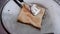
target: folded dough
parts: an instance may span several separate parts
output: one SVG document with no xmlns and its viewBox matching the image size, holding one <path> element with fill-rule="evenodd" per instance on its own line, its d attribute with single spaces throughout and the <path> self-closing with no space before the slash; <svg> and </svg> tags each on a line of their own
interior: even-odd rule
<svg viewBox="0 0 60 34">
<path fill-rule="evenodd" d="M 45 10 L 45 8 L 40 7 L 41 10 L 39 14 L 35 16 L 34 16 L 28 8 L 26 4 L 24 4 L 21 10 L 21 11 L 18 16 L 18 20 L 24 23 L 32 24 L 32 25 L 36 27 L 41 28 L 42 18 L 44 14 Z"/>
</svg>

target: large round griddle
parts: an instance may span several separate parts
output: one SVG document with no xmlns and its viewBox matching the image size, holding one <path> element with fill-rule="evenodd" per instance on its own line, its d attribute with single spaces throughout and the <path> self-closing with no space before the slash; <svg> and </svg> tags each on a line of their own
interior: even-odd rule
<svg viewBox="0 0 60 34">
<path fill-rule="evenodd" d="M 46 0 L 40 0 L 36 1 L 30 0 L 32 1 L 24 0 L 24 1 L 29 4 L 30 3 L 38 3 L 44 6 L 45 8 L 46 6 L 46 10 L 45 15 L 46 13 L 45 17 L 42 22 L 42 26 L 41 30 L 36 29 L 32 27 L 25 24 L 18 23 L 17 20 L 18 15 L 21 9 L 13 0 L 10 0 L 4 7 L 2 11 L 2 21 L 6 29 L 12 34 L 37 34 L 50 33 L 54 32 L 54 28 L 53 30 L 54 26 L 57 26 L 53 23 L 55 23 L 55 20 L 54 19 L 58 20 L 59 19 L 55 18 L 55 15 L 58 16 L 57 14 L 59 13 L 56 12 L 57 10 L 56 11 L 54 6 L 58 7 L 56 6 L 59 6 L 53 1 L 51 0 L 47 1 L 49 0 L 44 1 Z M 54 11 L 55 9 L 55 13 Z M 51 5 L 51 3 L 52 3 L 52 4 Z M 54 5 L 53 6 L 53 4 L 54 4 Z M 54 15 L 54 16 L 53 17 L 53 15 Z M 57 21 L 56 20 L 56 22 L 57 22 Z"/>
</svg>

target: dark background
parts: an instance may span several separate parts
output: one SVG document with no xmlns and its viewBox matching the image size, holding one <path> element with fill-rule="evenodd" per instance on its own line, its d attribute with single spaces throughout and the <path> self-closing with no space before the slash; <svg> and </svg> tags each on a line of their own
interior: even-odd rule
<svg viewBox="0 0 60 34">
<path fill-rule="evenodd" d="M 2 26 L 1 21 L 0 22 L 0 34 L 8 34 L 6 32 Z M 6 2 L 8 0 L 0 0 L 0 12 L 1 14 L 1 10 L 3 6 Z M 1 17 L 1 16 L 0 15 L 0 17 Z"/>
</svg>

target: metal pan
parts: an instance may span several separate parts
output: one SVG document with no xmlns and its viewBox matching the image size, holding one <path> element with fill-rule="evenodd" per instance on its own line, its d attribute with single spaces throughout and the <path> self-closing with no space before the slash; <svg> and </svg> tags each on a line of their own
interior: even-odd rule
<svg viewBox="0 0 60 34">
<path fill-rule="evenodd" d="M 58 10 L 54 11 L 55 10 L 55 7 L 57 7 L 59 5 L 55 2 L 53 0 L 49 0 L 49 1 L 48 0 L 45 1 L 45 0 L 38 0 L 36 1 L 36 0 L 33 1 L 33 0 L 29 1 L 28 0 L 24 0 L 24 2 L 28 3 L 29 4 L 29 3 L 38 3 L 46 7 L 47 9 L 46 9 L 46 16 L 45 19 L 43 20 L 43 22 L 42 22 L 42 29 L 41 30 L 38 30 L 34 28 L 24 24 L 21 24 L 21 23 L 17 23 L 17 20 L 16 19 L 17 19 L 17 17 L 21 8 L 13 0 L 10 0 L 9 2 L 7 2 L 7 4 L 3 7 L 3 9 L 2 9 L 2 14 L 1 15 L 2 22 L 4 26 L 3 27 L 7 28 L 5 30 L 10 33 L 9 34 L 11 33 L 11 34 L 44 34 L 44 33 L 54 33 L 54 29 L 53 29 L 53 26 L 55 28 L 54 26 L 57 26 L 53 24 L 56 24 L 57 21 L 53 20 L 53 19 L 59 20 L 57 18 L 55 18 L 55 15 L 59 16 L 57 14 L 58 14 L 58 12 L 56 12 Z M 59 30 L 59 29 L 55 29 L 55 30 Z M 53 4 L 55 4 L 53 5 Z M 54 6 L 56 6 L 54 7 Z M 54 12 L 52 13 L 52 12 Z M 55 13 L 53 14 L 53 13 Z M 57 33 L 57 32 L 55 31 Z M 44 4 L 45 3 L 45 4 Z M 52 4 L 51 3 L 52 3 Z M 49 11 L 49 12 L 48 12 Z M 54 16 L 53 15 L 54 15 Z M 57 28 L 58 28 L 58 27 Z M 8 31 L 7 30 L 8 30 Z"/>
</svg>

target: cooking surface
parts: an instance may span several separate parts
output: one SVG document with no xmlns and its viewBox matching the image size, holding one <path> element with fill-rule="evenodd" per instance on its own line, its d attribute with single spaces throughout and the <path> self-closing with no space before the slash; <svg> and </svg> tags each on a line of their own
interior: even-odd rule
<svg viewBox="0 0 60 34">
<path fill-rule="evenodd" d="M 50 18 L 48 14 L 46 12 L 46 16 L 42 24 L 42 28 L 41 31 L 31 27 L 27 25 L 16 22 L 17 17 L 20 10 L 20 7 L 13 1 L 9 1 L 6 5 L 3 10 L 2 16 L 3 20 L 3 23 L 7 29 L 7 30 L 13 34 L 15 33 L 16 34 L 20 34 L 18 33 L 25 34 L 29 34 L 27 33 L 32 34 L 41 34 L 41 32 L 44 33 L 51 33 L 52 31 L 52 23 Z M 14 5 L 13 6 L 13 4 L 14 4 Z M 8 8 L 8 9 L 7 10 L 7 8 Z"/>
<path fill-rule="evenodd" d="M 1 34 L 4 34 L 6 33 L 2 27 L 0 23 L 0 30 Z M 0 0 L 0 4 L 2 1 L 2 0 Z M 1 3 L 0 8 L 2 5 Z M 25 27 L 23 30 L 26 29 Z M 3 2 L 4 2 L 5 1 L 3 1 Z M 48 27 L 48 26 L 47 25 L 47 27 Z M 5 33 L 3 33 L 3 32 L 4 32 Z"/>
</svg>

